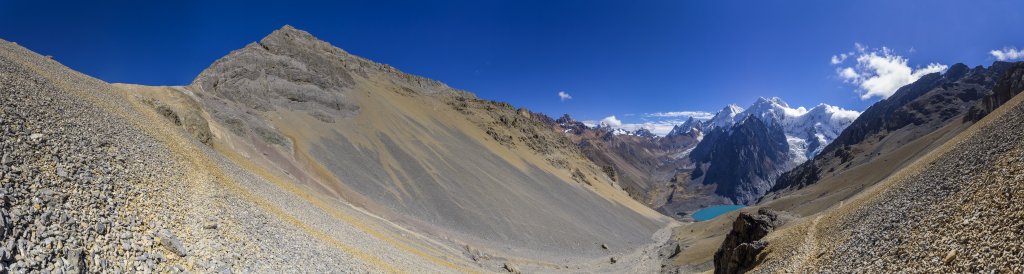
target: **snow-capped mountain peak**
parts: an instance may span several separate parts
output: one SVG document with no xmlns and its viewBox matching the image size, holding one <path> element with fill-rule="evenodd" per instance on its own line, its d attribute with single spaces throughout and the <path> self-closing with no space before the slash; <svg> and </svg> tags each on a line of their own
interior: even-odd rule
<svg viewBox="0 0 1024 274">
<path fill-rule="evenodd" d="M 792 108 L 784 101 L 778 97 L 760 97 L 745 111 L 741 115 L 741 119 L 747 116 L 752 116 L 760 118 L 763 122 L 770 123 L 781 123 L 785 124 L 785 120 L 790 120 L 803 115 L 808 111 L 804 107 Z"/>
<path fill-rule="evenodd" d="M 825 104 L 820 104 L 803 114 L 787 121 L 784 124 L 788 136 L 801 139 L 805 141 L 806 145 L 803 155 L 806 157 L 802 160 L 808 159 L 819 153 L 825 146 L 833 140 L 861 114 L 859 112 Z"/>
<path fill-rule="evenodd" d="M 650 131 L 644 128 L 640 128 L 633 131 L 629 131 L 625 129 L 619 128 L 615 128 L 610 131 L 613 135 L 624 135 L 633 136 L 646 137 L 653 138 L 658 136 Z"/>
<path fill-rule="evenodd" d="M 721 127 L 728 129 L 750 117 L 755 117 L 768 124 L 778 124 L 783 127 L 790 146 L 792 162 L 800 163 L 814 156 L 833 140 L 850 124 L 859 116 L 860 112 L 845 109 L 825 104 L 821 104 L 809 110 L 803 107 L 794 108 L 778 97 L 760 97 L 749 107 L 744 109 L 735 105 L 728 105 L 700 127 L 702 132 L 709 132 L 716 127 Z M 678 128 L 680 132 L 685 132 L 686 126 Z"/>
<path fill-rule="evenodd" d="M 725 107 L 720 111 L 706 123 L 704 124 L 705 128 L 704 131 L 712 129 L 716 127 L 730 128 L 730 127 L 738 122 L 737 118 L 740 114 L 744 112 L 744 109 L 734 104 L 730 104 Z"/>
<path fill-rule="evenodd" d="M 691 134 L 695 131 L 702 132 L 705 127 L 706 121 L 697 119 L 690 117 L 684 123 L 679 125 L 675 125 L 671 131 L 665 136 L 668 137 L 679 135 L 686 135 Z"/>
</svg>

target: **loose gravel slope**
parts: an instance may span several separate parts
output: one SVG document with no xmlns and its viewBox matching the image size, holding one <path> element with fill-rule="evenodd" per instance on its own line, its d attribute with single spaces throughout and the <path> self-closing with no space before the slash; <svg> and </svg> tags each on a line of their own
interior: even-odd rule
<svg viewBox="0 0 1024 274">
<path fill-rule="evenodd" d="M 340 202 L 326 208 L 310 204 L 304 198 L 238 166 L 182 131 L 147 106 L 141 106 L 124 90 L 76 72 L 12 43 L 0 40 L 0 216 L 0 272 L 235 272 L 414 272 L 418 273 L 472 271 L 473 267 L 446 259 L 462 253 L 438 244 Z"/>
</svg>

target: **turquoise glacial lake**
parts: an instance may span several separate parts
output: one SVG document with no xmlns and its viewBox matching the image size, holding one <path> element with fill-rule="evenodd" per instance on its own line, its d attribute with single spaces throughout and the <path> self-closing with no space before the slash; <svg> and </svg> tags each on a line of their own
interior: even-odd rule
<svg viewBox="0 0 1024 274">
<path fill-rule="evenodd" d="M 718 216 L 745 207 L 742 205 L 717 205 L 698 210 L 697 212 L 693 213 L 692 217 L 697 221 L 704 221 L 712 219 Z"/>
</svg>

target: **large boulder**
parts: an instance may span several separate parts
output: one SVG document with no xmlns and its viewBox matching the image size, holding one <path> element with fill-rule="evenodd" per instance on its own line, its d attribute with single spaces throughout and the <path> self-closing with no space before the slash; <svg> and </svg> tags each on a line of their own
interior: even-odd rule
<svg viewBox="0 0 1024 274">
<path fill-rule="evenodd" d="M 758 262 L 757 256 L 768 244 L 760 240 L 776 228 L 782 225 L 784 221 L 776 211 L 766 208 L 760 208 L 756 214 L 740 213 L 733 226 L 719 250 L 715 253 L 714 258 L 715 273 L 743 273 L 755 266 Z"/>
</svg>

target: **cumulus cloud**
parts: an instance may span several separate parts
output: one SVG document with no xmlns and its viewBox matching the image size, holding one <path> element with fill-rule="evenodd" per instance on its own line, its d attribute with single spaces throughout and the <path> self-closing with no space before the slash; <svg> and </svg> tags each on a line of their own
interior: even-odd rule
<svg viewBox="0 0 1024 274">
<path fill-rule="evenodd" d="M 673 111 L 671 112 L 664 112 L 646 113 L 645 116 L 650 117 L 692 117 L 696 119 L 710 119 L 715 115 L 712 113 L 700 111 Z"/>
<path fill-rule="evenodd" d="M 853 110 L 848 110 L 837 106 L 833 106 L 825 104 L 820 104 L 825 108 L 827 113 L 831 113 L 831 120 L 838 120 L 851 122 L 858 118 L 861 112 Z"/>
<path fill-rule="evenodd" d="M 1020 50 L 1013 48 L 1009 47 L 1005 47 L 1001 50 L 993 50 L 989 53 L 998 60 L 1001 61 L 1006 61 L 1020 59 L 1024 59 L 1024 49 Z"/>
<path fill-rule="evenodd" d="M 611 127 L 616 128 L 622 126 L 622 122 L 613 115 L 611 116 L 606 117 L 599 121 L 598 125 L 602 126 L 603 127 Z"/>
<path fill-rule="evenodd" d="M 949 66 L 937 63 L 931 63 L 924 67 L 912 68 L 908 65 L 909 59 L 895 54 L 891 49 L 884 47 L 877 49 L 872 49 L 856 42 L 857 53 L 848 54 L 847 57 L 855 57 L 856 63 L 850 66 L 841 66 L 836 69 L 837 76 L 845 82 L 857 86 L 863 100 L 874 97 L 887 98 L 896 92 L 898 88 L 916 81 L 925 75 L 937 72 L 944 72 Z M 841 65 L 846 59 L 841 54 L 833 57 L 831 61 L 835 65 Z"/>
<path fill-rule="evenodd" d="M 857 79 L 861 78 L 860 74 L 855 70 L 851 67 L 845 67 L 847 68 L 843 68 L 838 71 L 839 77 L 843 79 Z"/>
<path fill-rule="evenodd" d="M 572 96 L 566 92 L 564 91 L 560 91 L 559 90 L 558 95 L 561 101 L 565 101 L 573 98 L 572 97 Z"/>
</svg>

